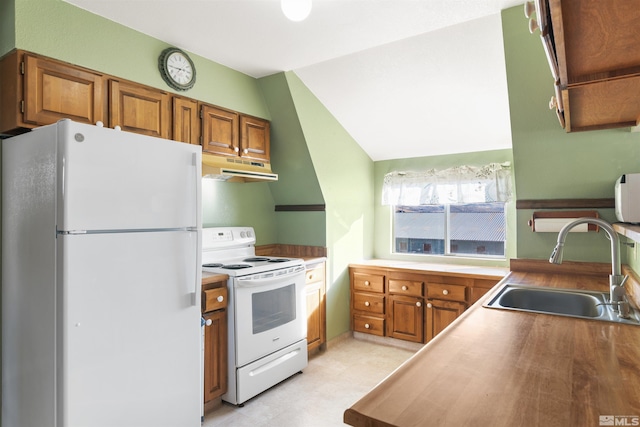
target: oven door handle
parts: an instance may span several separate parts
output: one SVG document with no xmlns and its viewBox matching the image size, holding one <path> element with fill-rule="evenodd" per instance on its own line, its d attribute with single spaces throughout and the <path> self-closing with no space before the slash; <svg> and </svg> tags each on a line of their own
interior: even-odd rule
<svg viewBox="0 0 640 427">
<path fill-rule="evenodd" d="M 262 278 L 254 278 L 253 276 L 249 276 L 244 278 L 238 278 L 236 281 L 236 286 L 246 288 L 252 287 L 267 286 L 275 284 L 282 284 L 283 281 L 287 281 L 288 279 L 299 275 L 304 276 L 305 268 L 301 267 L 290 273 Z"/>
</svg>

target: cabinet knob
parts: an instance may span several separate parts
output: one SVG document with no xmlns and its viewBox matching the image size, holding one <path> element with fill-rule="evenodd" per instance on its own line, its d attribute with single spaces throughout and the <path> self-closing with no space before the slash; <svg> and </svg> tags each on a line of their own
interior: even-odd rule
<svg viewBox="0 0 640 427">
<path fill-rule="evenodd" d="M 365 287 L 366 286 L 369 286 L 370 284 L 370 283 L 368 280 L 364 282 Z"/>
<path fill-rule="evenodd" d="M 207 326 L 211 326 L 212 322 L 212 320 L 211 319 L 207 319 L 205 322 L 206 327 Z"/>
<path fill-rule="evenodd" d="M 443 295 L 448 295 L 449 293 L 449 291 L 445 289 L 445 290 L 442 291 Z"/>
<path fill-rule="evenodd" d="M 532 18 L 530 18 L 529 21 L 529 30 L 532 35 L 539 27 L 539 26 L 536 20 Z"/>
<path fill-rule="evenodd" d="M 224 297 L 221 295 L 217 297 L 217 301 L 219 302 L 223 302 L 224 301 Z"/>
<path fill-rule="evenodd" d="M 433 307 L 432 303 L 427 303 L 427 308 L 432 308 Z"/>
<path fill-rule="evenodd" d="M 246 147 L 243 151 L 244 154 L 248 154 L 248 152 L 249 152 L 247 148 Z"/>
<path fill-rule="evenodd" d="M 366 322 L 364 326 L 366 329 L 370 329 L 370 325 L 367 323 Z"/>
<path fill-rule="evenodd" d="M 416 306 L 419 307 L 423 306 L 422 305 L 421 302 L 417 301 L 419 302 L 416 302 Z"/>
<path fill-rule="evenodd" d="M 363 304 L 367 307 L 371 306 L 369 305 L 371 304 L 367 301 Z"/>
<path fill-rule="evenodd" d="M 409 288 L 405 285 L 403 285 L 401 289 L 404 291 L 407 291 L 408 289 Z"/>
<path fill-rule="evenodd" d="M 524 5 L 524 14 L 526 18 L 530 18 L 535 10 L 535 6 L 533 1 L 527 1 Z"/>
<path fill-rule="evenodd" d="M 235 153 L 239 152 L 239 147 L 233 147 L 234 152 L 237 152 Z"/>
</svg>

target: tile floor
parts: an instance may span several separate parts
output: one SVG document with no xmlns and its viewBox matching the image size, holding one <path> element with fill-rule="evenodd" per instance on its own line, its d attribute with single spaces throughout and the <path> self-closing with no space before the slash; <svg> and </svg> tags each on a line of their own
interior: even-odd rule
<svg viewBox="0 0 640 427">
<path fill-rule="evenodd" d="M 306 369 L 245 403 L 244 407 L 237 407 L 223 402 L 222 406 L 207 415 L 202 427 L 322 427 L 343 426 L 343 412 L 413 354 L 413 350 L 388 346 L 350 337 L 338 339 L 336 344 L 330 343 L 326 350 L 312 356 Z"/>
</svg>

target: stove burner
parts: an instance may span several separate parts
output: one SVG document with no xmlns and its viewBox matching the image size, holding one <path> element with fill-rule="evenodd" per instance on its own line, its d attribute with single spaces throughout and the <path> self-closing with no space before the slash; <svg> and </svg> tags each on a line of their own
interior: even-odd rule
<svg viewBox="0 0 640 427">
<path fill-rule="evenodd" d="M 291 260 L 284 258 L 279 258 L 277 259 L 269 259 L 268 262 L 273 263 L 286 262 Z"/>
<path fill-rule="evenodd" d="M 244 264 L 231 264 L 227 265 L 223 265 L 221 268 L 225 269 L 236 270 L 247 268 L 250 268 L 251 266 L 252 265 Z"/>
<path fill-rule="evenodd" d="M 250 257 L 252 258 L 247 258 L 242 261 L 246 262 L 260 262 L 269 261 L 269 258 L 263 257 Z"/>
<path fill-rule="evenodd" d="M 208 264 L 203 264 L 203 267 L 206 268 L 218 268 L 223 266 L 223 264 L 219 263 L 206 263 Z"/>
</svg>

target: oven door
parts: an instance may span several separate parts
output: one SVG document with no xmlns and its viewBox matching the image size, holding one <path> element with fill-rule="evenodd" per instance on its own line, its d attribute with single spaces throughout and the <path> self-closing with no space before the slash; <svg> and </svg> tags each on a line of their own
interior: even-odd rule
<svg viewBox="0 0 640 427">
<path fill-rule="evenodd" d="M 306 310 L 304 289 L 305 283 L 305 270 L 304 265 L 245 277 L 237 277 L 234 281 L 235 305 L 235 324 L 236 366 L 240 367 L 305 338 L 307 331 Z"/>
</svg>

